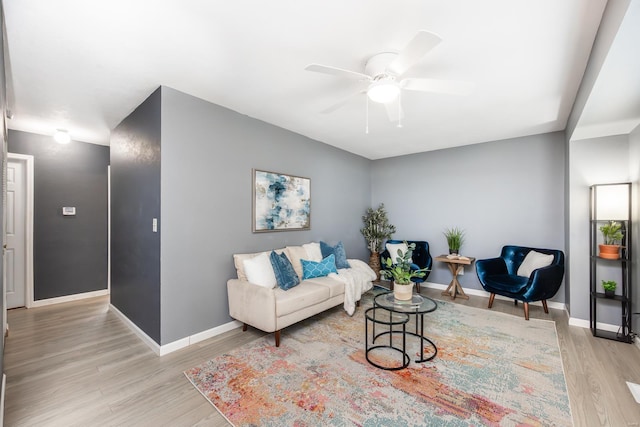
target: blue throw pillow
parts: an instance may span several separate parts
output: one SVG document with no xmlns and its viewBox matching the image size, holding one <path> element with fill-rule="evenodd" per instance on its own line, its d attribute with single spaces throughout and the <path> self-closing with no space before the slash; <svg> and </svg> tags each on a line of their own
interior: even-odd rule
<svg viewBox="0 0 640 427">
<path fill-rule="evenodd" d="M 316 262 L 302 259 L 300 260 L 302 265 L 303 271 L 303 280 L 312 278 L 328 276 L 331 273 L 337 273 L 335 262 L 335 256 L 332 254 L 325 258 L 320 262 Z"/>
<path fill-rule="evenodd" d="M 287 290 L 299 284 L 300 282 L 299 278 L 295 272 L 291 263 L 284 252 L 278 255 L 275 251 L 272 251 L 270 255 L 270 259 L 276 278 L 277 283 L 280 288 L 284 290 Z"/>
<path fill-rule="evenodd" d="M 335 258 L 336 269 L 351 268 L 347 260 L 346 253 L 342 242 L 340 241 L 333 247 L 321 241 L 320 244 L 321 251 L 323 258 L 325 258 L 333 254 Z"/>
</svg>

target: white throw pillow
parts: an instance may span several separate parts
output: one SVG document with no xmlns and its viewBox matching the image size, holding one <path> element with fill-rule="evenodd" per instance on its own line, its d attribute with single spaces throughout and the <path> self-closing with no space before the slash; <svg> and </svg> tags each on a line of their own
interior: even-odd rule
<svg viewBox="0 0 640 427">
<path fill-rule="evenodd" d="M 307 254 L 307 258 L 304 259 L 316 262 L 320 262 L 323 259 L 321 251 L 319 242 L 312 242 L 307 244 L 303 244 L 302 247 L 306 250 Z"/>
<path fill-rule="evenodd" d="M 386 248 L 388 251 L 392 260 L 392 263 L 395 264 L 397 263 L 398 251 L 399 249 L 403 255 L 408 249 L 408 245 L 403 242 L 398 244 L 386 243 Z M 412 263 L 412 259 L 409 259 L 409 263 Z"/>
<path fill-rule="evenodd" d="M 524 260 L 517 271 L 517 276 L 530 277 L 533 271 L 539 268 L 547 267 L 552 264 L 554 257 L 553 255 L 548 255 L 537 252 L 532 250 L 526 256 Z"/>
<path fill-rule="evenodd" d="M 265 253 L 263 253 L 251 259 L 246 259 L 243 261 L 244 269 L 248 281 L 253 284 L 267 288 L 274 288 L 277 284 L 275 275 L 269 256 Z"/>
</svg>

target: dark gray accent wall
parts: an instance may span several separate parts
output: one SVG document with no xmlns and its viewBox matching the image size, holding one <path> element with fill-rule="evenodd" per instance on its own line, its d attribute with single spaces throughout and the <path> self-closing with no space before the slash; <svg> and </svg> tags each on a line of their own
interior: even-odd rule
<svg viewBox="0 0 640 427">
<path fill-rule="evenodd" d="M 155 233 L 151 230 L 153 217 L 160 223 L 161 92 L 159 88 L 152 94 L 113 130 L 111 139 L 111 303 L 156 342 L 160 344 L 160 232 Z"/>
<path fill-rule="evenodd" d="M 372 205 L 385 202 L 390 220 L 398 229 L 393 238 L 429 241 L 432 255 L 449 253 L 443 232 L 445 228 L 460 227 L 466 231 L 466 240 L 462 247 L 462 253 L 479 259 L 498 256 L 502 246 L 508 244 L 564 250 L 564 159 L 565 143 L 563 131 L 404 156 L 374 161 L 372 169 Z M 447 285 L 451 279 L 449 271 L 445 265 L 435 262 L 428 281 Z M 475 273 L 475 267 L 467 267 L 460 281 L 464 288 L 482 289 Z M 562 287 L 553 300 L 562 302 L 565 296 Z"/>
<path fill-rule="evenodd" d="M 162 288 L 162 345 L 229 322 L 226 281 L 236 276 L 232 258 L 233 253 L 254 252 L 321 240 L 333 243 L 342 240 L 349 258 L 369 259 L 366 244 L 360 233 L 362 215 L 370 203 L 370 160 L 366 159 L 163 86 L 162 91 Z M 303 176 L 311 179 L 312 214 L 310 230 L 253 234 L 251 230 L 251 168 Z"/>
<path fill-rule="evenodd" d="M 65 145 L 58 144 L 49 136 L 10 130 L 9 135 L 9 152 L 34 156 L 34 300 L 38 300 L 107 289 L 108 247 L 108 179 L 109 147 L 74 141 Z M 62 216 L 62 210 L 64 206 L 76 207 L 76 216 Z"/>
</svg>

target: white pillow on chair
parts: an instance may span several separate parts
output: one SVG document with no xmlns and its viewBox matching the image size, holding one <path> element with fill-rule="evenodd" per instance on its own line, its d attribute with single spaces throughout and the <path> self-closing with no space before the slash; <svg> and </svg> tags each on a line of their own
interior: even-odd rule
<svg viewBox="0 0 640 427">
<path fill-rule="evenodd" d="M 408 246 L 404 242 L 399 244 L 387 243 L 385 245 L 390 255 L 393 264 L 397 264 L 398 251 L 399 249 L 403 255 L 407 250 L 408 252 Z M 409 263 L 412 263 L 412 259 L 409 259 Z"/>
<path fill-rule="evenodd" d="M 529 278 L 535 269 L 546 267 L 552 264 L 554 257 L 553 255 L 548 255 L 538 252 L 531 250 L 526 256 L 519 268 L 516 275 Z"/>
</svg>

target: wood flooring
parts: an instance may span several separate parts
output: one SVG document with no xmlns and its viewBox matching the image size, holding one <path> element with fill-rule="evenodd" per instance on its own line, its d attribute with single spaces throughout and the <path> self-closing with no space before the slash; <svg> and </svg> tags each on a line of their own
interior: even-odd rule
<svg viewBox="0 0 640 427">
<path fill-rule="evenodd" d="M 37 308 L 9 310 L 8 317 L 10 332 L 5 345 L 4 365 L 7 378 L 4 426 L 229 426 L 226 421 L 183 376 L 183 371 L 265 334 L 252 328 L 243 333 L 240 328 L 159 358 L 129 330 L 108 308 L 108 296 L 85 300 Z M 640 383 L 640 350 L 636 346 L 592 337 L 588 329 L 569 326 L 565 312 L 552 309 L 547 316 L 539 306 L 530 306 L 530 318 L 552 319 L 556 322 L 575 426 L 640 426 L 640 405 L 635 402 L 624 381 Z M 514 306 L 513 302 L 496 300 L 492 309 L 522 317 L 522 305 Z M 455 300 L 464 305 L 487 308 L 488 298 L 471 296 L 469 300 Z M 440 290 L 422 288 L 422 294 L 441 299 Z"/>
</svg>

